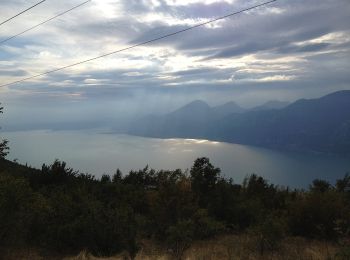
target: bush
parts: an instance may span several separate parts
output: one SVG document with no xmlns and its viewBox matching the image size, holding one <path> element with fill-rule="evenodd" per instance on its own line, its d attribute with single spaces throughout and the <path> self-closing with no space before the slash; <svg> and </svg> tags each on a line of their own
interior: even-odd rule
<svg viewBox="0 0 350 260">
<path fill-rule="evenodd" d="M 27 180 L 20 178 L 15 178 L 3 173 L 0 176 L 0 244 L 4 246 L 16 246 L 28 243 L 28 241 L 34 242 L 31 238 L 38 239 L 34 234 L 38 235 L 38 232 L 43 224 L 38 222 L 45 216 L 48 209 L 48 206 L 44 198 L 39 194 L 33 192 Z"/>
<path fill-rule="evenodd" d="M 246 179 L 243 185 L 238 185 L 219 176 L 220 170 L 211 165 L 208 158 L 199 158 L 191 169 L 191 177 L 179 170 L 171 171 L 155 171 L 147 167 L 138 171 L 132 171 L 124 177 L 119 170 L 112 178 L 106 175 L 99 180 L 88 174 L 80 174 L 67 166 L 64 162 L 56 161 L 50 166 L 44 165 L 40 171 L 5 160 L 0 160 L 0 240 L 1 246 L 9 247 L 32 246 L 62 253 L 76 253 L 83 250 L 88 250 L 96 255 L 107 256 L 126 250 L 133 256 L 138 250 L 137 243 L 138 239 L 154 239 L 167 245 L 178 259 L 194 240 L 209 239 L 226 232 L 248 232 L 255 240 L 255 245 L 261 254 L 278 249 L 280 243 L 288 232 L 293 235 L 325 240 L 346 241 L 350 234 L 350 216 L 349 175 L 337 182 L 335 187 L 330 186 L 327 182 L 315 180 L 308 191 L 281 189 L 269 183 L 263 178 L 253 175 Z M 339 255 L 347 252 L 345 248 Z"/>
<path fill-rule="evenodd" d="M 278 249 L 283 239 L 287 233 L 287 229 L 286 224 L 283 218 L 272 215 L 268 215 L 267 217 L 251 228 L 250 233 L 255 237 L 256 241 L 257 248 L 262 256 L 266 251 L 270 251 Z"/>
<path fill-rule="evenodd" d="M 194 223 L 190 220 L 182 220 L 178 222 L 173 226 L 169 227 L 166 233 L 167 237 L 166 241 L 167 241 L 168 246 L 172 251 L 175 257 L 179 259 L 181 259 L 182 256 L 184 252 L 191 244 L 194 239 L 195 230 L 194 225 Z"/>
</svg>

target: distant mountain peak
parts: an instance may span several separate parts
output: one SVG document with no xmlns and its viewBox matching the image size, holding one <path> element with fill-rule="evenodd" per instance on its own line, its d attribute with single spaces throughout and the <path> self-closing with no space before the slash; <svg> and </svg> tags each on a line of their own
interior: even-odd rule
<svg viewBox="0 0 350 260">
<path fill-rule="evenodd" d="M 196 115 L 200 114 L 205 113 L 211 110 L 211 107 L 205 102 L 201 100 L 196 100 L 178 109 L 171 113 L 170 114 L 179 116 L 183 116 Z"/>
<path fill-rule="evenodd" d="M 173 112 L 187 110 L 192 109 L 196 109 L 194 110 L 201 109 L 206 109 L 204 110 L 210 109 L 210 106 L 204 101 L 200 100 L 197 100 L 193 101 L 187 104 Z"/>
<path fill-rule="evenodd" d="M 319 99 L 323 99 L 334 98 L 338 97 L 345 98 L 349 98 L 350 96 L 350 90 L 339 90 L 341 91 L 337 91 L 324 96 Z"/>
<path fill-rule="evenodd" d="M 241 107 L 233 101 L 230 101 L 226 103 L 215 107 L 213 107 L 213 111 L 215 112 L 219 115 L 223 116 L 228 115 L 234 113 L 240 113 L 245 112 L 245 109 Z"/>
<path fill-rule="evenodd" d="M 196 138 L 246 144 L 281 149 L 311 151 L 330 153 L 350 154 L 350 91 L 339 91 L 320 98 L 299 100 L 287 106 L 287 102 L 275 101 L 270 101 L 255 111 L 251 110 L 240 112 L 241 108 L 232 101 L 216 107 L 211 107 L 204 101 L 196 100 L 169 114 L 160 117 L 148 118 L 137 120 L 131 125 L 129 133 L 144 136 L 167 138 Z M 278 109 L 275 104 L 286 106 Z"/>
<path fill-rule="evenodd" d="M 331 107 L 338 107 L 343 105 L 348 106 L 350 98 L 350 90 L 343 90 L 335 92 L 334 92 L 319 98 L 307 99 L 300 99 L 288 106 L 288 108 L 292 109 L 295 108 L 300 108 L 300 109 L 307 104 L 312 104 L 316 105 L 320 107 L 324 107 L 325 108 L 327 103 L 328 108 L 330 108 L 329 105 L 331 105 Z"/>
<path fill-rule="evenodd" d="M 288 102 L 276 100 L 271 100 L 266 102 L 261 105 L 255 107 L 250 110 L 255 111 L 268 110 L 273 109 L 281 109 L 287 107 L 290 103 Z"/>
<path fill-rule="evenodd" d="M 191 102 L 184 106 L 184 107 L 189 106 L 201 106 L 210 107 L 205 101 L 201 100 L 195 100 Z"/>
<path fill-rule="evenodd" d="M 240 107 L 241 108 L 238 104 L 233 101 L 230 101 L 221 105 L 215 106 L 218 107 Z"/>
</svg>

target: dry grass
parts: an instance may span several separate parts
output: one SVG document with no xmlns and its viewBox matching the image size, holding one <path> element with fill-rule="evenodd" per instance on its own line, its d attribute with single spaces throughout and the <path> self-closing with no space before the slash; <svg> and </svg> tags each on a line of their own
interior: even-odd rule
<svg viewBox="0 0 350 260">
<path fill-rule="evenodd" d="M 189 249 L 185 251 L 181 259 L 186 260 L 277 260 L 342 260 L 349 260 L 345 258 L 335 258 L 336 254 L 341 248 L 334 244 L 318 241 L 312 241 L 301 238 L 289 238 L 283 241 L 283 242 L 278 250 L 267 252 L 261 257 L 252 238 L 247 235 L 230 235 L 207 241 L 199 241 L 194 243 Z M 69 257 L 46 256 L 34 250 L 15 250 L 15 253 L 7 251 L 6 255 L 0 256 L 0 259 L 16 260 L 21 259 L 35 260 L 52 259 L 75 260 L 125 260 L 130 258 L 126 252 L 113 257 L 105 258 L 95 257 L 87 252 L 82 252 L 78 255 Z M 140 250 L 135 260 L 171 260 L 175 259 L 167 250 L 158 245 L 149 241 L 142 241 Z"/>
<path fill-rule="evenodd" d="M 278 250 L 263 253 L 265 254 L 261 256 L 250 236 L 241 235 L 239 236 L 228 236 L 208 242 L 199 242 L 194 244 L 190 249 L 185 252 L 183 259 L 194 260 L 217 260 L 221 259 L 234 260 L 273 260 L 277 259 L 290 260 L 324 260 L 335 259 L 335 256 L 339 249 L 337 246 L 324 242 L 314 241 L 310 241 L 300 238 L 291 238 L 287 239 L 283 242 Z"/>
</svg>

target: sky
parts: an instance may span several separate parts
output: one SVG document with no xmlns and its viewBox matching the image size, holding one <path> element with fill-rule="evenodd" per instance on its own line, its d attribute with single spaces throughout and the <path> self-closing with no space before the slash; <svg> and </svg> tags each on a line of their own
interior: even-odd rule
<svg viewBox="0 0 350 260">
<path fill-rule="evenodd" d="M 66 126 L 86 128 L 106 126 L 135 114 L 166 113 L 190 101 L 200 99 L 214 106 L 232 100 L 245 108 L 261 104 L 269 100 L 294 101 L 300 98 L 316 98 L 335 91 L 350 88 L 350 0 L 279 0 L 272 4 L 247 12 L 147 45 L 139 47 L 32 80 L 0 88 L 0 102 L 6 107 L 0 123 L 4 130 L 43 128 Z M 101 55 L 192 26 L 264 2 L 252 0 L 93 0 L 81 7 L 27 33 L 0 45 L 0 85 Z M 0 40 L 5 39 L 83 2 L 78 0 L 47 1 L 0 27 Z M 0 22 L 38 2 L 37 0 L 0 0 Z"/>
</svg>

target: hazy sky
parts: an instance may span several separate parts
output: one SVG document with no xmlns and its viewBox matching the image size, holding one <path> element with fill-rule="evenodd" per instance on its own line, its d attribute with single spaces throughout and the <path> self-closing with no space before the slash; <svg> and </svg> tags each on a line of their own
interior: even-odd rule
<svg viewBox="0 0 350 260">
<path fill-rule="evenodd" d="M 350 89 L 350 0 L 279 0 L 273 4 L 166 39 L 150 45 L 140 47 L 34 80 L 7 87 L 0 88 L 0 101 L 5 105 L 7 116 L 3 127 L 17 125 L 73 122 L 80 121 L 89 124 L 112 120 L 117 114 L 124 115 L 138 111 L 165 112 L 192 100 L 202 99 L 213 105 L 233 100 L 244 106 L 250 106 L 272 99 L 291 101 L 303 97 L 317 97 L 341 89 Z M 94 0 L 84 6 L 0 46 L 0 83 L 3 84 L 103 54 L 169 33 L 263 2 L 252 0 L 125 0 Z M 72 0 L 48 1 L 0 27 L 0 41 L 70 8 L 84 1 Z M 0 22 L 39 1 L 37 0 L 0 0 Z"/>
</svg>

